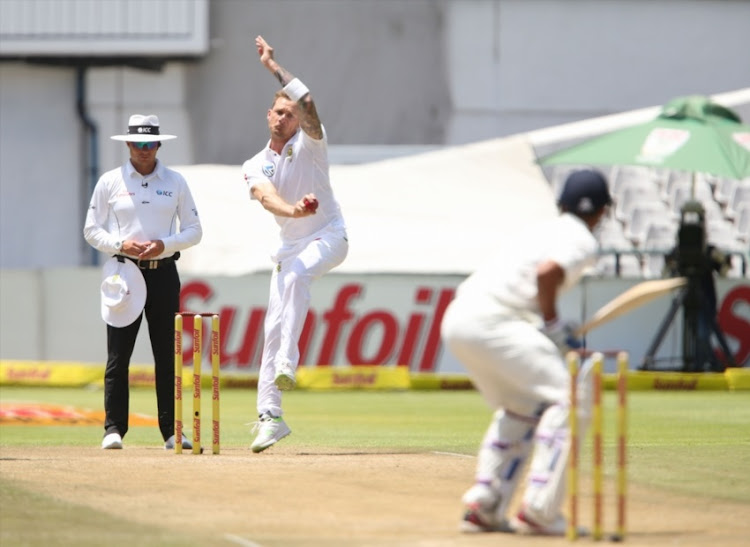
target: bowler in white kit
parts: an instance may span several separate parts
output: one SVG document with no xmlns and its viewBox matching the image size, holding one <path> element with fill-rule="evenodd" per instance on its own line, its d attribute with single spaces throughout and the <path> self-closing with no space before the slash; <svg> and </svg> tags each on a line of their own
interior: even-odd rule
<svg viewBox="0 0 750 547">
<path fill-rule="evenodd" d="M 283 89 L 277 92 L 267 115 L 270 139 L 266 147 L 243 164 L 242 171 L 252 199 L 257 201 L 273 215 L 280 228 L 280 243 L 272 258 L 274 264 L 264 328 L 265 339 L 258 383 L 256 437 L 251 446 L 254 452 L 261 452 L 290 434 L 291 430 L 282 418 L 282 391 L 293 389 L 297 383 L 295 374 L 299 361 L 298 343 L 309 308 L 311 283 L 341 263 L 348 253 L 348 240 L 344 220 L 330 185 L 327 138 L 308 88 L 275 61 L 273 48 L 259 35 L 255 41 L 261 63 L 278 79 Z"/>
</svg>

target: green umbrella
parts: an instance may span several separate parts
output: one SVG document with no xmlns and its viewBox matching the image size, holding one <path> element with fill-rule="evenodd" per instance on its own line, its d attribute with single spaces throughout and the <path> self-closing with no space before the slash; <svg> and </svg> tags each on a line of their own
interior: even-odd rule
<svg viewBox="0 0 750 547">
<path fill-rule="evenodd" d="M 660 115 L 652 121 L 609 133 L 539 159 L 541 165 L 548 166 L 564 164 L 615 165 L 630 165 L 654 167 L 675 170 L 706 173 L 726 178 L 741 179 L 750 176 L 750 126 L 742 124 L 739 116 L 733 111 L 701 96 L 675 98 L 664 106 Z"/>
</svg>

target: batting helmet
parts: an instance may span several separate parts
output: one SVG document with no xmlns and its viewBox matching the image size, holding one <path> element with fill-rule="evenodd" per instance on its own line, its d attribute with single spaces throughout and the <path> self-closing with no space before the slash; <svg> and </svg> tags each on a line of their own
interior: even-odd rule
<svg viewBox="0 0 750 547">
<path fill-rule="evenodd" d="M 591 214 L 612 203 L 607 182 L 603 174 L 594 170 L 579 170 L 570 174 L 565 182 L 558 201 L 558 205 L 575 214 Z"/>
</svg>

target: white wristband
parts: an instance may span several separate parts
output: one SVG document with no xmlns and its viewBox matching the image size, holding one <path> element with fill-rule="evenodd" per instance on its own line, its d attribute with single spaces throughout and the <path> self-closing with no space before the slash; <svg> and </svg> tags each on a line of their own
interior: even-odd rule
<svg viewBox="0 0 750 547">
<path fill-rule="evenodd" d="M 283 91 L 295 102 L 299 102 L 303 97 L 309 93 L 309 89 L 297 78 L 294 79 L 285 86 L 284 85 Z"/>
</svg>

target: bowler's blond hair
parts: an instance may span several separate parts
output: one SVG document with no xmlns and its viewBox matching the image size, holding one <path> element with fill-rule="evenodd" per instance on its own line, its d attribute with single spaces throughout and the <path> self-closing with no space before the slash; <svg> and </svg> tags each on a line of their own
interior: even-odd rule
<svg viewBox="0 0 750 547">
<path fill-rule="evenodd" d="M 287 100 L 291 100 L 291 99 L 287 93 L 282 89 L 279 89 L 274 95 L 273 101 L 271 107 L 273 107 L 276 103 L 279 98 L 282 98 Z"/>
</svg>

